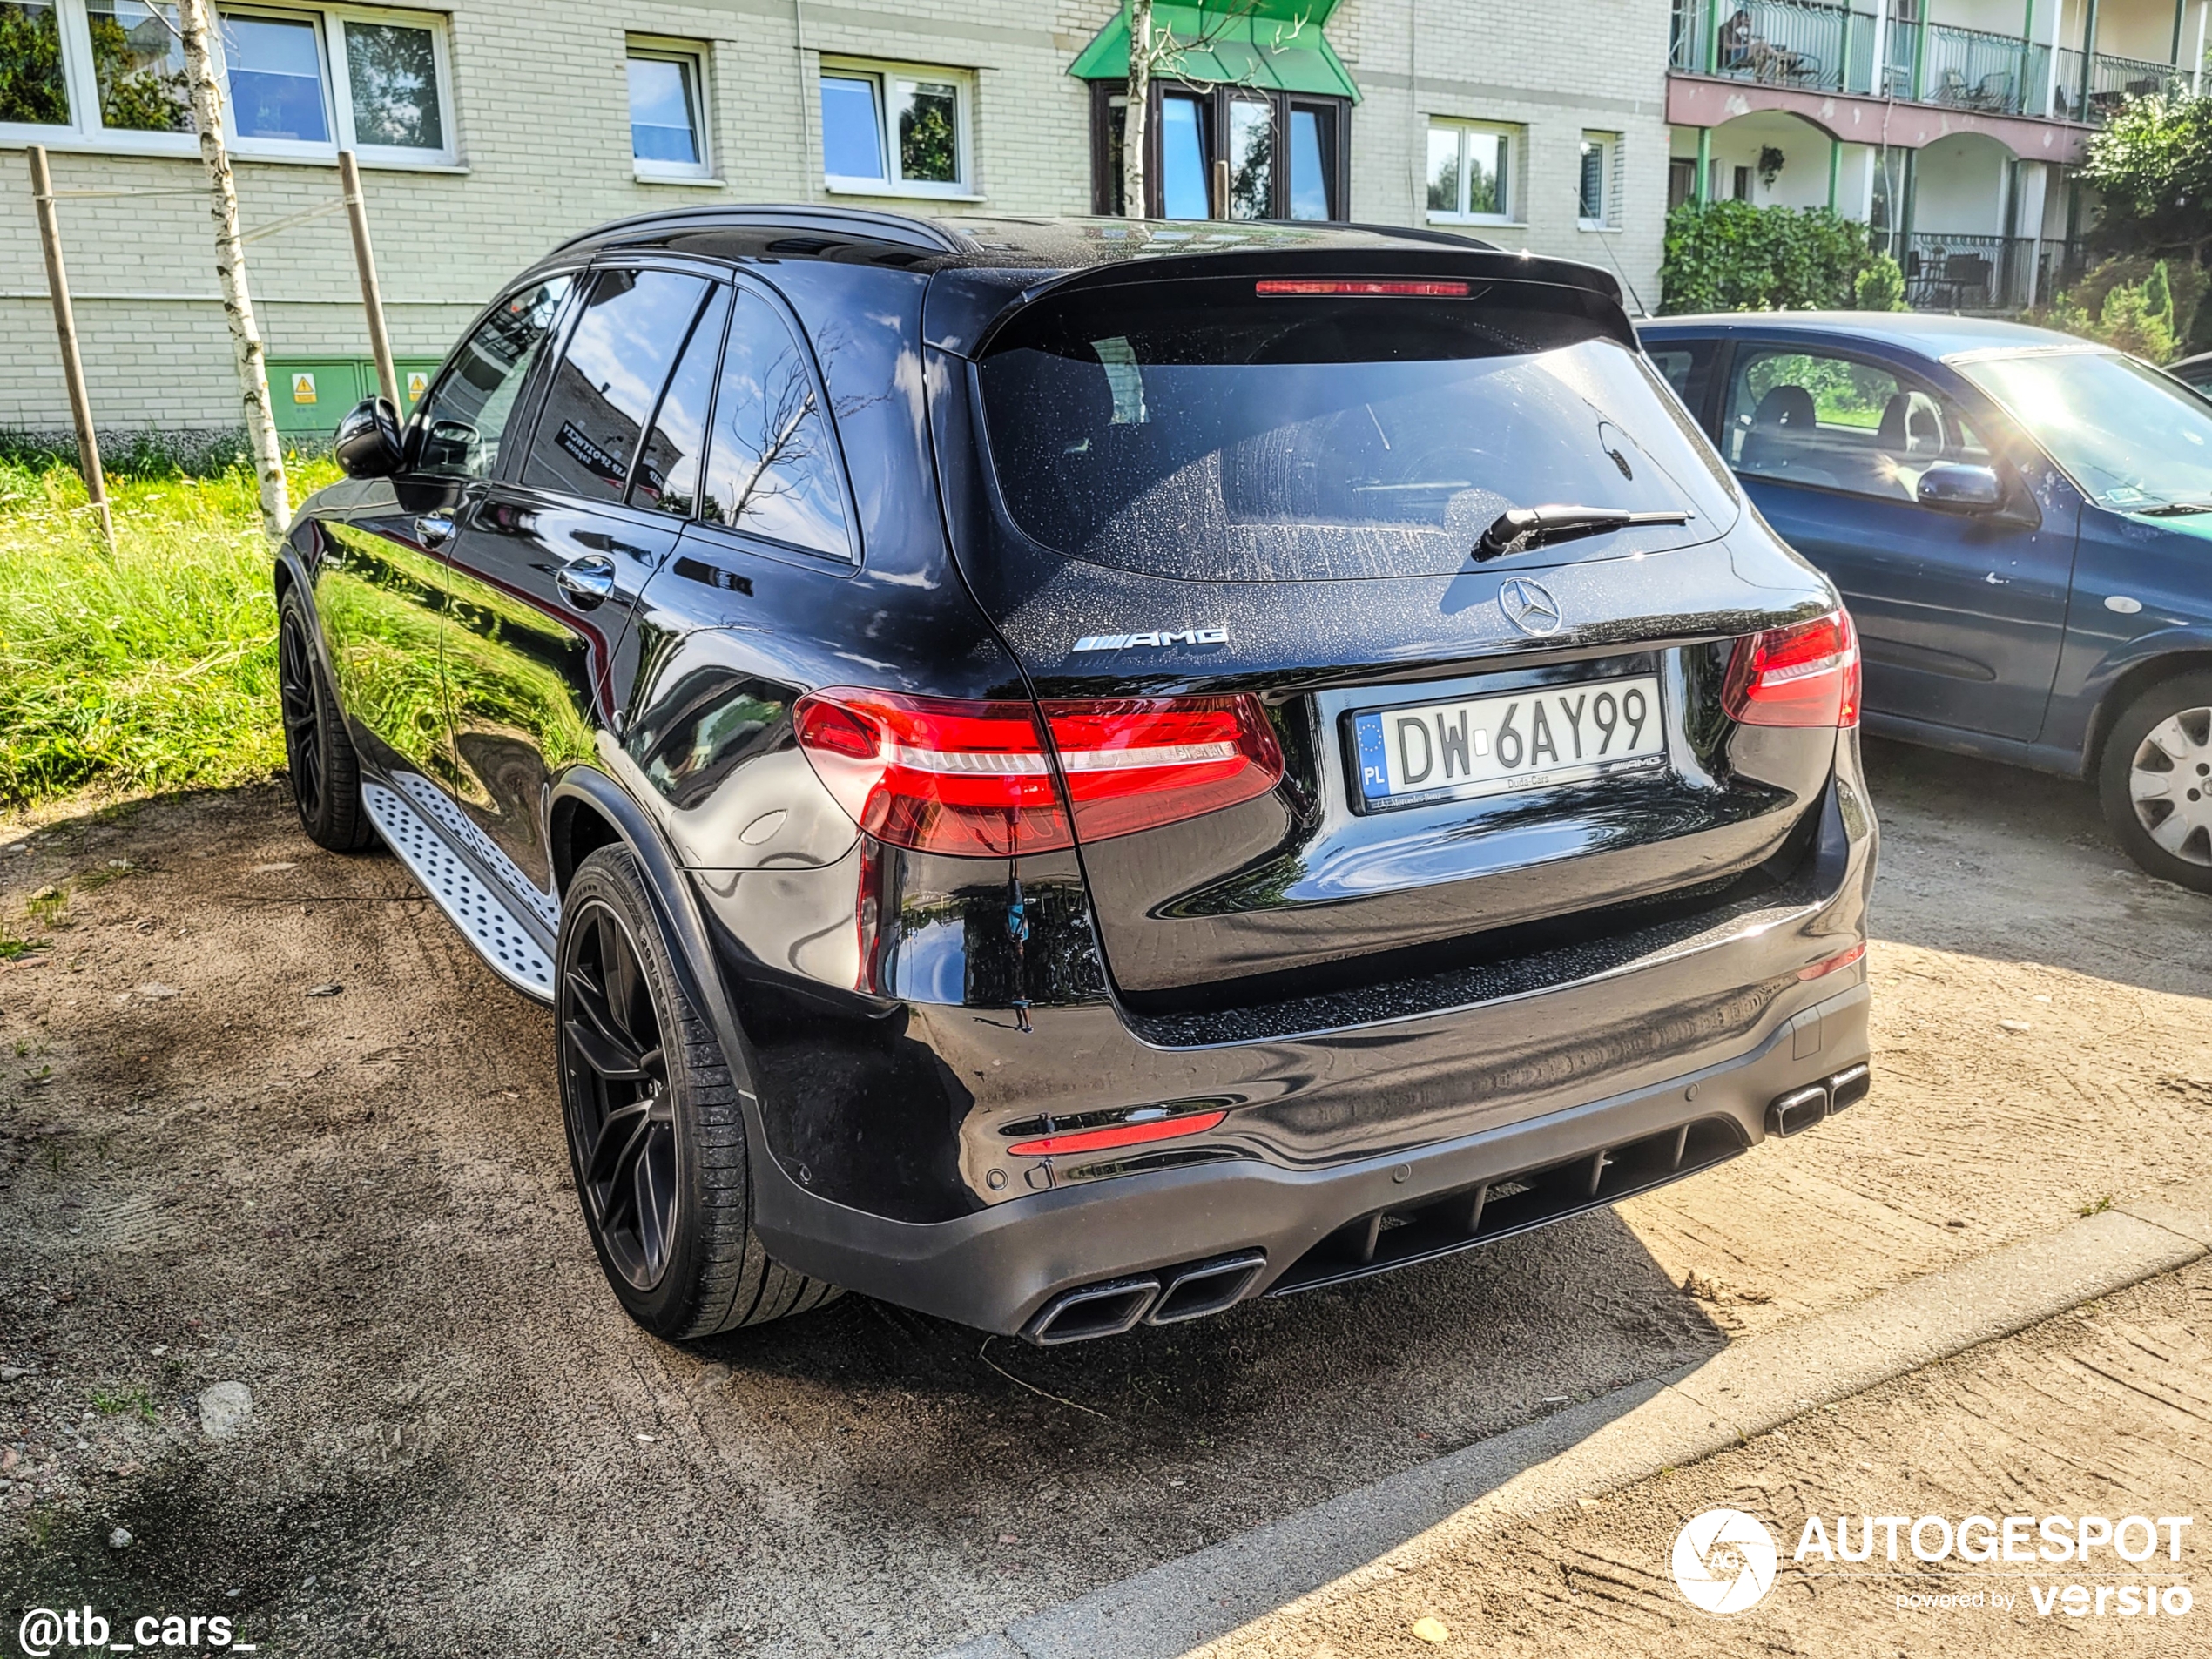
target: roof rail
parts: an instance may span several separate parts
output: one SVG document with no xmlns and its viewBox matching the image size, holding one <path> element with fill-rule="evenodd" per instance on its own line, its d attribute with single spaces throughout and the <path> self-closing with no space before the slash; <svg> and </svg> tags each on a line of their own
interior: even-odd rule
<svg viewBox="0 0 2212 1659">
<path fill-rule="evenodd" d="M 553 252 L 628 231 L 682 225 L 787 227 L 798 231 L 842 231 L 937 253 L 959 253 L 962 246 L 939 225 L 921 219 L 880 211 L 820 205 L 764 204 L 700 206 L 663 210 L 611 221 L 566 239 Z"/>
</svg>

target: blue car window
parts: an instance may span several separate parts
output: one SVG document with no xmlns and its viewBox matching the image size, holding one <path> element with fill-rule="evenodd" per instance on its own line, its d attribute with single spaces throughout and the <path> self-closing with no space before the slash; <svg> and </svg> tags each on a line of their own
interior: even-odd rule
<svg viewBox="0 0 2212 1659">
<path fill-rule="evenodd" d="M 1952 401 L 1872 362 L 1799 348 L 1753 348 L 1739 354 L 1732 376 L 1723 437 L 1725 457 L 1743 475 L 1912 502 L 1922 474 L 1938 461 L 1989 465 L 1990 451 Z"/>
</svg>

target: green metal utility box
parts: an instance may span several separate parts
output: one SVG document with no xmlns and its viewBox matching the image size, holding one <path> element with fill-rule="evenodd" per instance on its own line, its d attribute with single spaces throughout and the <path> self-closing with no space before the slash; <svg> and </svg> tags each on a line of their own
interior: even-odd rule
<svg viewBox="0 0 2212 1659">
<path fill-rule="evenodd" d="M 377 374 L 372 360 L 320 357 L 271 357 L 267 362 L 268 382 L 279 435 L 295 440 L 329 438 L 345 413 L 378 389 Z M 441 360 L 434 358 L 395 359 L 395 368 L 401 387 L 403 420 L 427 390 Z"/>
</svg>

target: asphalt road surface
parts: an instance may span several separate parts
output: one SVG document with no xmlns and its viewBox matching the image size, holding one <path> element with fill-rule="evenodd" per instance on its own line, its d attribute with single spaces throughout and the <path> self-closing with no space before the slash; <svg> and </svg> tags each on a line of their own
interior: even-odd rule
<svg viewBox="0 0 2212 1659">
<path fill-rule="evenodd" d="M 1740 1334 L 1835 1307 L 2212 1164 L 2212 900 L 2145 879 L 2113 846 L 2079 785 L 1871 743 L 1871 775 L 1886 837 L 1874 921 L 1875 1091 L 1845 1119 L 1639 1201 L 1443 1263 L 1105 1343 L 1041 1352 L 855 1298 L 792 1322 L 682 1350 L 645 1338 L 607 1294 L 577 1219 L 550 1076 L 550 1016 L 502 988 L 388 856 L 335 857 L 305 841 L 274 789 L 170 799 L 105 816 L 0 828 L 0 932 L 40 947 L 0 971 L 0 1611 L 83 1603 L 115 1615 L 224 1615 L 263 1653 L 919 1655 L 1583 1399 L 1682 1366 Z M 210 1440 L 199 1400 L 221 1382 L 251 1390 L 252 1413 L 228 1439 Z"/>
</svg>

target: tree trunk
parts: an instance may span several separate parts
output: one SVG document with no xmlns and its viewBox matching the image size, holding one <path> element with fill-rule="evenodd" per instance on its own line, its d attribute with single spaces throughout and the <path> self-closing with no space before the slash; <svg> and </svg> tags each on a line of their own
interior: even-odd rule
<svg viewBox="0 0 2212 1659">
<path fill-rule="evenodd" d="M 1150 78 L 1152 64 L 1152 0 L 1128 0 L 1130 15 L 1130 62 L 1125 106 L 1123 152 L 1123 212 L 1128 217 L 1146 217 L 1145 159 Z"/>
<path fill-rule="evenodd" d="M 179 23 L 200 153 L 210 178 L 217 249 L 217 265 L 242 398 L 246 428 L 258 478 L 260 509 L 265 532 L 273 541 L 285 535 L 290 517 L 287 483 L 274 425 L 263 347 L 253 312 L 245 266 L 234 181 L 223 138 L 222 93 L 211 49 L 211 12 L 208 0 L 179 0 Z"/>
</svg>

